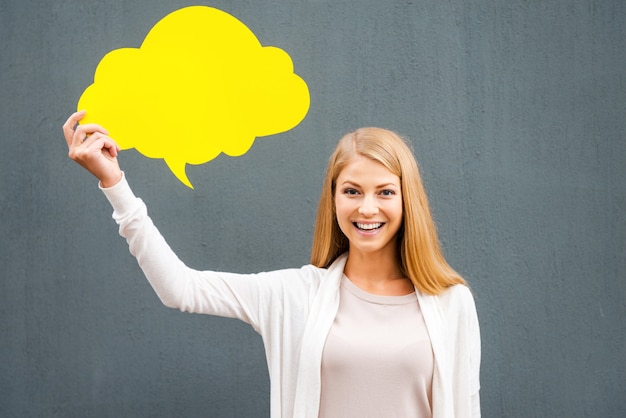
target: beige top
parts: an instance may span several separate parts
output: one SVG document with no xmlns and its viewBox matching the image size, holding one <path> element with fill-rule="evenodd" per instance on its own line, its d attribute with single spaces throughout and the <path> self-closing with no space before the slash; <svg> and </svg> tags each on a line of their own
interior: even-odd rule
<svg viewBox="0 0 626 418">
<path fill-rule="evenodd" d="M 341 284 L 339 309 L 326 341 L 321 366 L 321 381 L 320 418 L 358 418 L 431 417 L 432 400 L 431 391 L 434 364 L 431 343 L 415 293 L 402 296 L 385 296 L 370 294 L 359 288 L 344 276 Z"/>
</svg>

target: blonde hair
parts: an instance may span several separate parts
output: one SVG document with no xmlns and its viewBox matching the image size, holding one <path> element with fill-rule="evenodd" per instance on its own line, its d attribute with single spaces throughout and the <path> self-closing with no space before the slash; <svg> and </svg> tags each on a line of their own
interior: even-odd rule
<svg viewBox="0 0 626 418">
<path fill-rule="evenodd" d="M 341 138 L 330 158 L 321 193 L 314 232 L 311 259 L 313 265 L 326 268 L 338 257 L 349 250 L 349 242 L 340 229 L 336 219 L 334 199 L 337 178 L 345 166 L 357 156 L 363 156 L 380 163 L 393 173 L 399 177 L 402 189 L 403 211 L 403 222 L 398 234 L 402 270 L 418 290 L 424 293 L 434 295 L 455 284 L 466 284 L 465 280 L 446 262 L 441 251 L 434 222 L 432 218 L 426 193 L 422 182 L 417 163 L 410 149 L 399 135 L 391 131 L 379 128 L 366 127 L 347 134 Z"/>
</svg>

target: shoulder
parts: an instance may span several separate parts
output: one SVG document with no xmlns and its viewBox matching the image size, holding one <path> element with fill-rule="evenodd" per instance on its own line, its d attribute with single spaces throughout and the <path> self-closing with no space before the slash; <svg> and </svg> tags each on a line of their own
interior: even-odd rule
<svg viewBox="0 0 626 418">
<path fill-rule="evenodd" d="M 318 288 L 327 274 L 327 269 L 317 267 L 309 264 L 298 268 L 291 268 L 262 272 L 250 276 L 256 276 L 257 282 L 261 283 L 265 283 L 271 288 L 275 290 L 297 292 L 301 291 L 310 292 Z"/>
<path fill-rule="evenodd" d="M 259 279 L 273 281 L 289 283 L 290 282 L 300 282 L 304 284 L 314 284 L 320 281 L 326 275 L 326 269 L 319 268 L 312 265 L 305 265 L 301 267 L 288 268 L 269 271 L 265 271 L 250 275 L 255 276 Z"/>
<path fill-rule="evenodd" d="M 476 308 L 473 295 L 469 287 L 461 284 L 457 284 L 450 287 L 435 297 L 438 301 L 438 304 L 444 315 L 449 318 L 455 318 L 459 319 L 463 317 L 467 318 L 476 316 Z"/>
<path fill-rule="evenodd" d="M 458 284 L 449 287 L 445 290 L 436 296 L 442 303 L 463 304 L 474 304 L 474 299 L 472 293 L 468 286 L 462 284 Z"/>
<path fill-rule="evenodd" d="M 328 269 L 324 268 L 317 267 L 311 264 L 307 264 L 297 269 L 297 274 L 306 281 L 314 285 L 319 286 L 319 284 L 328 273 Z"/>
</svg>

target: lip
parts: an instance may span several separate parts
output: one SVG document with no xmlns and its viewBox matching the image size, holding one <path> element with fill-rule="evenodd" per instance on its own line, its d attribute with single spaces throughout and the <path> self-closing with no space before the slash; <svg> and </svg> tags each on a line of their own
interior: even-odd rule
<svg viewBox="0 0 626 418">
<path fill-rule="evenodd" d="M 377 222 L 367 221 L 369 222 L 354 221 L 352 223 L 354 227 L 359 233 L 366 234 L 374 234 L 378 232 L 385 226 L 385 222 Z"/>
</svg>

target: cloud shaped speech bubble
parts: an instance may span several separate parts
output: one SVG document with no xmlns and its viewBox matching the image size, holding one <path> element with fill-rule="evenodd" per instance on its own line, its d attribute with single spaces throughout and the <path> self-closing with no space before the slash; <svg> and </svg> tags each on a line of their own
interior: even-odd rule
<svg viewBox="0 0 626 418">
<path fill-rule="evenodd" d="M 304 80 L 294 73 L 292 60 L 287 53 L 276 47 L 262 46 L 252 31 L 234 17 L 220 10 L 203 6 L 193 6 L 178 10 L 166 16 L 152 28 L 139 48 L 122 48 L 107 53 L 97 66 L 93 83 L 83 92 L 77 107 L 88 111 L 81 123 L 95 122 L 104 125 L 122 149 L 135 148 L 148 158 L 163 158 L 176 177 L 187 186 L 193 188 L 185 172 L 186 164 L 204 164 L 222 153 L 232 156 L 241 156 L 249 150 L 255 138 L 284 132 L 298 125 L 305 117 L 310 105 L 309 90 Z"/>
</svg>

